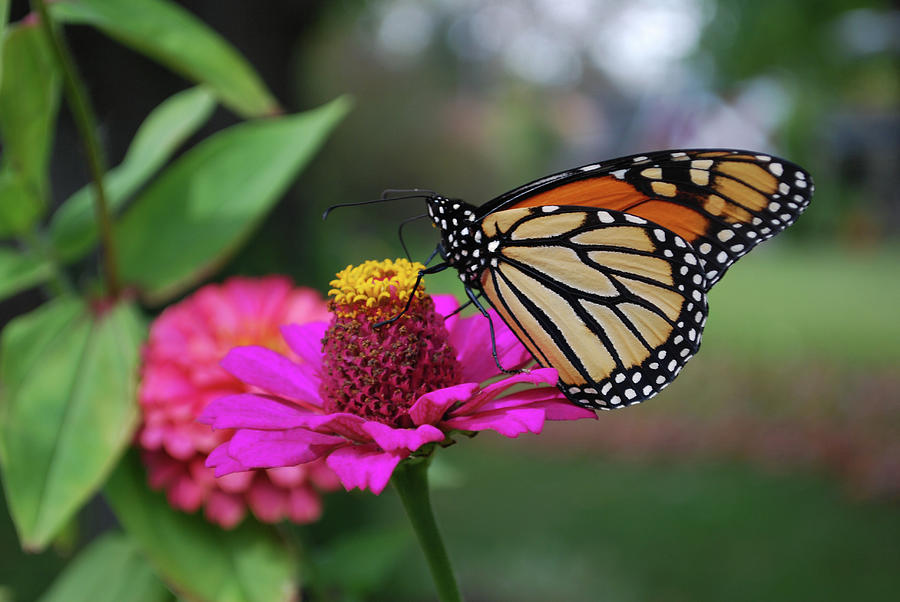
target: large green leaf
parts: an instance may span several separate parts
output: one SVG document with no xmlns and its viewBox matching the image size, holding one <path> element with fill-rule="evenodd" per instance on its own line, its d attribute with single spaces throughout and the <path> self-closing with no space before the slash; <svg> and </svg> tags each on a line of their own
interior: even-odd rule
<svg viewBox="0 0 900 602">
<path fill-rule="evenodd" d="M 175 296 L 222 264 L 236 249 L 272 207 L 348 108 L 349 101 L 341 97 L 325 106 L 300 114 L 239 124 L 208 138 L 166 169 L 136 200 L 124 213 L 116 229 L 116 239 L 123 281 L 129 285 L 137 285 L 149 303 L 160 302 Z"/>
<path fill-rule="evenodd" d="M 11 249 L 0 248 L 0 300 L 18 292 L 44 282 L 52 276 L 52 267 L 47 261 L 38 259 Z"/>
<path fill-rule="evenodd" d="M 55 119 L 60 99 L 60 79 L 42 30 L 33 24 L 10 27 L 2 41 L 0 96 L 0 137 L 3 143 L 3 158 L 0 170 L 0 237 L 21 233 L 31 227 L 40 216 L 47 203 L 48 188 L 47 168 L 52 142 Z"/>
<path fill-rule="evenodd" d="M 0 165 L 0 239 L 14 236 L 28 231 L 41 215 L 43 210 L 44 204 L 28 185 L 23 175 L 7 165 Z"/>
<path fill-rule="evenodd" d="M 124 44 L 148 56 L 190 79 L 199 83 L 204 83 L 214 90 L 224 104 L 245 117 L 271 115 L 280 112 L 278 104 L 248 62 L 224 39 L 185 9 L 167 0 L 79 0 L 54 2 L 50 7 L 53 16 L 65 22 L 91 25 Z M 248 11 L 265 9 L 248 5 Z"/>
<path fill-rule="evenodd" d="M 111 477 L 106 488 L 106 496 L 123 527 L 141 547 L 160 575 L 175 589 L 191 599 L 224 602 L 264 602 L 295 599 L 297 591 L 294 569 L 296 562 L 293 554 L 275 537 L 271 529 L 249 520 L 233 530 L 226 531 L 205 521 L 202 517 L 175 511 L 167 503 L 164 495 L 147 490 L 145 474 L 135 453 L 131 452 L 125 457 Z"/>
<path fill-rule="evenodd" d="M 198 87 L 177 93 L 162 103 L 150 113 L 137 132 L 121 164 L 109 171 L 104 180 L 110 210 L 115 213 L 168 160 L 181 144 L 206 122 L 215 107 L 215 97 L 206 89 Z M 97 231 L 93 195 L 93 185 L 89 184 L 74 194 L 55 212 L 50 225 L 51 239 L 58 255 L 64 262 L 80 258 L 92 248 L 97 240 Z"/>
<path fill-rule="evenodd" d="M 170 594 L 133 542 L 120 533 L 109 533 L 94 542 L 79 555 L 54 582 L 50 589 L 40 598 L 40 602 L 159 602 L 171 599 Z"/>
<path fill-rule="evenodd" d="M 103 311 L 95 317 L 80 300 L 60 299 L 9 323 L 0 338 L 0 377 L 4 385 L 3 416 L 0 431 L 5 490 L 11 513 L 24 549 L 43 549 L 64 524 L 100 486 L 130 440 L 138 418 L 135 392 L 138 349 L 146 328 L 135 306 L 124 302 Z"/>
<path fill-rule="evenodd" d="M 9 0 L 0 0 L 0 41 L 2 41 L 5 33 L 9 15 Z M 2 59 L 0 59 L 0 82 L 2 82 Z M 0 43 L 0 54 L 2 54 L 2 43 Z"/>
<path fill-rule="evenodd" d="M 317 586 L 326 590 L 330 589 L 340 591 L 347 595 L 352 594 L 355 599 L 363 600 L 383 587 L 387 579 L 394 573 L 404 554 L 410 548 L 411 536 L 408 526 L 370 528 L 353 532 L 331 541 L 328 546 L 315 557 L 314 562 Z"/>
</svg>

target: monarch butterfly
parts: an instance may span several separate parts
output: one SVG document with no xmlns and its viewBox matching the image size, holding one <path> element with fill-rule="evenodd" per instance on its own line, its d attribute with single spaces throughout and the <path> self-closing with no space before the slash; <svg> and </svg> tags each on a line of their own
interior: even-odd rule
<svg viewBox="0 0 900 602">
<path fill-rule="evenodd" d="M 471 299 L 487 315 L 478 302 L 478 295 L 485 297 L 541 366 L 557 369 L 560 389 L 570 401 L 587 408 L 612 409 L 639 403 L 664 389 L 698 350 L 707 315 L 707 292 L 736 260 L 795 221 L 808 204 L 814 188 L 810 175 L 797 165 L 771 156 L 748 151 L 708 149 L 661 151 L 586 165 L 539 179 L 494 198 L 480 207 L 434 194 L 425 195 L 428 215 L 442 233 L 438 250 L 445 262 L 422 270 L 425 274 L 455 267 Z"/>
</svg>

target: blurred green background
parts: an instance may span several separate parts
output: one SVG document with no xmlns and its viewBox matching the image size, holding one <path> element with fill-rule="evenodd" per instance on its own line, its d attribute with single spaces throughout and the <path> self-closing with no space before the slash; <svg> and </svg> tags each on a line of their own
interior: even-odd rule
<svg viewBox="0 0 900 602">
<path fill-rule="evenodd" d="M 886 600 L 900 589 L 900 186 L 900 59 L 900 10 L 892 2 L 737 0 L 497 0 L 245 2 L 207 0 L 181 3 L 240 48 L 289 110 L 310 108 L 349 91 L 356 108 L 240 255 L 217 275 L 282 273 L 325 292 L 334 273 L 350 263 L 403 255 L 396 231 L 401 220 L 422 212 L 420 200 L 337 211 L 324 224 L 319 216 L 328 205 L 377 198 L 383 189 L 424 187 L 479 204 L 511 188 L 561 169 L 635 152 L 676 147 L 735 147 L 778 154 L 808 168 L 818 184 L 812 206 L 795 227 L 742 260 L 712 292 L 703 351 L 659 398 L 625 412 L 603 413 L 596 423 L 555 425 L 541 436 L 509 441 L 486 435 L 440 452 L 435 503 L 468 600 Z M 74 27 L 67 34 L 94 100 L 111 164 L 118 162 L 140 121 L 153 106 L 188 83 L 91 30 Z M 8 522 L 0 526 L 0 599 L 32 600 L 65 562 L 67 549 L 25 557 Z M 332 494 L 323 522 L 300 536 L 316 546 L 375 522 L 403 524 L 399 503 L 390 492 L 381 496 Z M 404 532 L 376 599 L 428 600 L 432 586 L 410 534 Z M 55 198 L 63 198 L 86 182 L 72 125 L 64 113 L 53 159 Z M 405 230 L 413 259 L 424 260 L 436 243 L 435 232 L 421 220 Z M 0 306 L 4 318 L 36 305 L 42 293 L 33 290 Z M 429 291 L 462 294 L 452 274 L 427 281 Z M 202 135 L 237 121 L 222 108 Z M 108 520 L 102 509 L 89 508 L 86 524 Z M 26 2 L 12 2 L 13 21 L 28 12 Z M 96 271 L 96 260 L 80 266 L 85 279 Z"/>
</svg>

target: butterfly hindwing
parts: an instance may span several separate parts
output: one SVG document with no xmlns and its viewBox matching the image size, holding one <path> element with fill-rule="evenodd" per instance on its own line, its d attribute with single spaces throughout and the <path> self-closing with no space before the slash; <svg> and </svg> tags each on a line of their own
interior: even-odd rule
<svg viewBox="0 0 900 602">
<path fill-rule="evenodd" d="M 648 153 L 588 165 L 549 176 L 525 185 L 498 197 L 479 208 L 479 217 L 483 218 L 495 212 L 515 208 L 562 205 L 611 209 L 642 217 L 677 233 L 694 247 L 707 278 L 707 289 L 717 282 L 731 265 L 760 242 L 773 236 L 794 222 L 807 206 L 814 188 L 811 178 L 807 172 L 793 163 L 767 155 L 735 150 L 677 150 Z"/>
<path fill-rule="evenodd" d="M 680 235 L 640 217 L 616 211 L 567 206 L 544 206 L 495 211 L 483 219 L 480 228 L 484 256 L 480 284 L 483 293 L 541 365 L 558 369 L 561 390 L 575 403 L 592 408 L 609 409 L 634 404 L 656 394 L 672 380 L 699 347 L 702 329 L 707 318 L 706 279 L 695 251 Z"/>
</svg>

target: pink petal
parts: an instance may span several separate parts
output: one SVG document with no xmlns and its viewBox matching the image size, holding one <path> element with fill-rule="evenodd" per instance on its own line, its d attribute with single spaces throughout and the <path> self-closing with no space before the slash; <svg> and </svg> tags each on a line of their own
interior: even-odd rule
<svg viewBox="0 0 900 602">
<path fill-rule="evenodd" d="M 323 456 L 337 447 L 348 444 L 345 438 L 316 433 L 303 428 L 278 431 L 269 431 L 249 429 L 243 429 L 236 432 L 228 444 L 227 454 L 245 466 L 253 468 L 268 468 L 301 464 L 308 462 Z"/>
<path fill-rule="evenodd" d="M 300 287 L 293 290 L 288 301 L 288 312 L 280 322 L 284 324 L 299 324 L 322 321 L 327 322 L 332 318 L 327 305 L 318 291 L 310 288 Z"/>
<path fill-rule="evenodd" d="M 533 404 L 528 407 L 539 407 L 545 411 L 547 420 L 559 421 L 564 420 L 593 419 L 596 420 L 597 416 L 596 412 L 587 408 L 578 406 L 568 401 L 561 401 L 551 400 L 537 404 Z"/>
<path fill-rule="evenodd" d="M 319 519 L 322 513 L 322 503 L 320 497 L 311 488 L 305 487 L 299 487 L 290 489 L 288 503 L 288 516 L 294 522 L 303 524 L 313 522 Z"/>
<path fill-rule="evenodd" d="M 251 468 L 244 465 L 230 456 L 228 453 L 229 442 L 226 442 L 214 449 L 209 455 L 206 460 L 205 465 L 215 469 L 214 476 L 219 477 L 233 473 L 238 472 L 251 470 Z"/>
<path fill-rule="evenodd" d="M 203 501 L 204 492 L 186 473 L 179 477 L 174 485 L 168 489 L 168 500 L 172 506 L 188 512 L 192 512 L 198 509 Z"/>
<path fill-rule="evenodd" d="M 229 493 L 243 493 L 249 488 L 253 481 L 255 476 L 255 471 L 244 471 L 242 472 L 235 472 L 216 479 L 217 484 L 219 488 Z"/>
<path fill-rule="evenodd" d="M 180 460 L 185 460 L 193 456 L 196 452 L 193 439 L 188 432 L 182 429 L 170 428 L 165 434 L 163 444 L 166 452 L 173 457 Z"/>
<path fill-rule="evenodd" d="M 309 411 L 293 404 L 253 394 L 239 394 L 217 398 L 206 407 L 196 420 L 217 429 L 249 428 L 267 430 L 277 430 L 305 425 L 304 419 L 310 415 Z"/>
<path fill-rule="evenodd" d="M 261 346 L 234 347 L 221 362 L 221 367 L 245 383 L 259 388 L 269 393 L 308 404 L 323 405 L 318 393 L 319 383 L 310 379 L 308 374 L 301 370 L 300 366 L 281 354 Z"/>
<path fill-rule="evenodd" d="M 525 373 L 516 374 L 491 384 L 485 387 L 475 395 L 473 399 L 452 411 L 452 416 L 459 416 L 475 413 L 482 404 L 498 396 L 511 386 L 522 383 L 534 385 L 549 384 L 555 386 L 558 380 L 557 371 L 551 368 L 538 368 Z"/>
<path fill-rule="evenodd" d="M 340 486 L 340 482 L 337 476 L 327 465 L 325 462 L 314 462 L 306 465 L 309 471 L 310 479 L 315 486 L 320 490 L 329 491 L 337 490 Z"/>
<path fill-rule="evenodd" d="M 450 342 L 458 352 L 457 356 L 463 366 L 462 379 L 466 381 L 482 382 L 495 376 L 500 373 L 492 354 L 490 329 L 486 318 L 480 314 L 460 319 L 454 326 L 450 333 Z M 494 310 L 488 310 L 494 329 L 498 357 L 502 366 L 508 370 L 519 369 L 534 360 L 532 356 Z"/>
<path fill-rule="evenodd" d="M 322 415 L 309 415 L 304 418 L 304 426 L 314 432 L 339 435 L 356 442 L 365 443 L 372 441 L 372 437 L 364 430 L 364 426 L 368 421 L 360 416 L 348 413 L 335 413 Z"/>
<path fill-rule="evenodd" d="M 546 420 L 574 420 L 587 418 L 592 419 L 597 419 L 595 411 L 578 406 L 567 400 L 563 394 L 555 387 L 539 387 L 541 388 L 518 391 L 504 397 L 486 402 L 480 405 L 474 415 L 486 412 L 516 407 L 534 409 L 542 409 L 546 414 Z"/>
<path fill-rule="evenodd" d="M 368 489 L 377 495 L 381 493 L 389 481 L 394 469 L 401 460 L 408 456 L 409 452 L 402 451 L 388 452 L 381 451 L 374 445 L 358 445 L 339 448 L 329 455 L 326 461 L 329 467 L 336 473 L 347 491 L 354 488 Z"/>
<path fill-rule="evenodd" d="M 266 469 L 266 474 L 273 483 L 279 487 L 288 488 L 296 487 L 306 480 L 308 473 L 308 468 L 304 465 L 299 465 L 295 466 L 288 466 Z"/>
<path fill-rule="evenodd" d="M 322 340 L 329 325 L 328 322 L 312 322 L 305 324 L 290 324 L 282 326 L 280 330 L 283 337 L 290 348 L 304 363 L 317 369 L 321 366 L 323 356 L 322 351 Z"/>
<path fill-rule="evenodd" d="M 435 424 L 442 420 L 447 410 L 457 403 L 469 400 L 474 392 L 478 387 L 478 383 L 465 383 L 433 391 L 419 397 L 409 410 L 408 414 L 415 424 L 419 425 L 428 424 Z"/>
<path fill-rule="evenodd" d="M 369 421 L 363 427 L 366 432 L 370 434 L 381 449 L 391 452 L 400 450 L 415 451 L 427 443 L 444 440 L 445 436 L 441 430 L 431 425 L 421 425 L 415 429 L 401 428 L 394 428 L 388 425 L 373 421 Z"/>
<path fill-rule="evenodd" d="M 513 439 L 522 433 L 529 432 L 537 434 L 541 432 L 546 415 L 542 409 L 520 408 L 501 410 L 454 418 L 445 422 L 445 426 L 460 430 L 479 431 L 490 429 Z"/>
<path fill-rule="evenodd" d="M 453 295 L 439 295 L 432 296 L 436 313 L 443 317 L 448 316 L 459 307 L 459 303 Z M 460 319 L 459 313 L 445 319 L 445 328 L 452 333 L 455 323 Z"/>
<path fill-rule="evenodd" d="M 287 491 L 273 485 L 268 479 L 258 478 L 254 482 L 247 495 L 248 505 L 255 516 L 262 521 L 270 523 L 279 521 L 286 513 L 288 498 Z"/>
<path fill-rule="evenodd" d="M 205 507 L 205 516 L 212 522 L 218 524 L 226 529 L 230 529 L 240 523 L 245 514 L 246 507 L 241 497 L 236 495 L 214 490 L 210 495 Z"/>
</svg>

